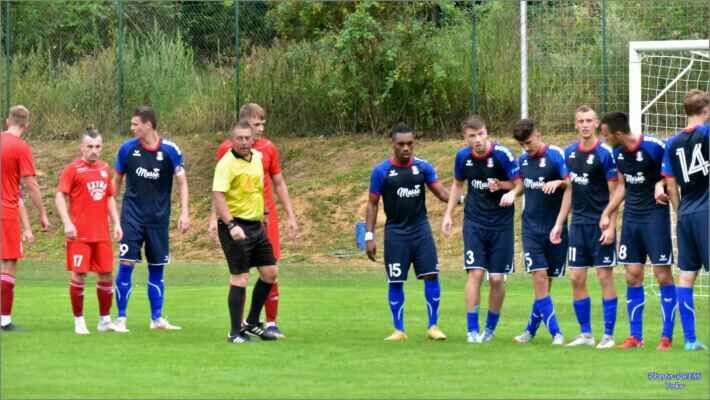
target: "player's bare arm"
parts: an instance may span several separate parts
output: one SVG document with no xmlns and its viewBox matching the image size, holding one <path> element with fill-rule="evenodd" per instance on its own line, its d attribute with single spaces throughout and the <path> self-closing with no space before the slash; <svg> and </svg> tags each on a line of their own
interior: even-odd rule
<svg viewBox="0 0 710 400">
<path fill-rule="evenodd" d="M 60 192 L 57 192 L 55 198 L 55 204 L 59 215 L 61 219 L 64 226 L 64 233 L 67 240 L 75 240 L 77 235 L 76 229 L 70 217 L 68 212 L 67 201 L 64 193 Z"/>
<path fill-rule="evenodd" d="M 279 173 L 271 176 L 274 187 L 274 189 L 280 202 L 287 214 L 289 233 L 291 239 L 296 239 L 298 235 L 298 225 L 295 213 L 294 213 L 286 182 L 281 173 Z"/>
<path fill-rule="evenodd" d="M 178 223 L 178 227 L 181 233 L 186 233 L 190 226 L 189 205 L 189 192 L 186 174 L 184 168 L 180 167 L 175 171 L 175 177 L 178 184 L 179 194 L 181 207 L 181 211 Z"/>
<path fill-rule="evenodd" d="M 121 227 L 119 213 L 118 215 L 116 201 L 114 196 L 108 196 L 108 207 L 109 215 L 113 225 L 113 238 L 115 242 L 120 242 L 123 236 L 123 232 Z"/>
<path fill-rule="evenodd" d="M 376 262 L 375 256 L 376 254 L 376 243 L 374 239 L 374 233 L 377 217 L 379 205 L 380 195 L 373 193 L 369 193 L 366 215 L 366 235 L 365 239 L 366 247 L 366 253 L 369 259 Z"/>
<path fill-rule="evenodd" d="M 436 181 L 428 186 L 430 190 L 437 198 L 443 202 L 448 204 L 449 198 L 449 193 L 440 181 Z"/>
<path fill-rule="evenodd" d="M 558 189 L 564 190 L 568 187 L 568 182 L 564 179 L 557 179 L 559 180 L 555 180 L 547 182 L 545 184 L 543 187 L 543 192 L 546 194 L 550 195 L 555 193 Z"/>
<path fill-rule="evenodd" d="M 512 189 L 508 189 L 508 192 L 502 196 L 499 205 L 502 207 L 509 207 L 513 205 L 517 197 L 523 194 L 523 185 L 521 179 L 516 179 L 512 181 L 500 181 L 500 183 L 504 183 L 505 186 L 512 185 Z"/>
<path fill-rule="evenodd" d="M 602 233 L 598 241 L 604 245 L 608 245 L 614 243 L 615 239 L 616 231 L 616 219 L 618 212 L 618 206 L 617 209 L 610 212 L 609 216 L 609 220 L 606 228 L 602 230 Z M 619 183 L 617 180 L 611 180 L 607 182 L 610 195 L 610 202 L 613 195 L 617 190 Z M 600 219 L 600 227 L 602 222 Z"/>
<path fill-rule="evenodd" d="M 45 233 L 49 228 L 50 224 L 48 219 L 46 210 L 42 201 L 42 197 L 39 186 L 35 177 L 33 176 L 26 176 L 21 178 L 21 182 L 27 191 L 34 206 L 38 209 L 39 213 L 40 222 L 42 229 Z"/>
<path fill-rule="evenodd" d="M 550 242 L 554 244 L 559 244 L 562 240 L 561 235 L 565 224 L 571 210 L 572 198 L 572 186 L 568 178 L 565 178 L 566 184 L 560 209 L 554 226 L 550 232 L 549 237 Z"/>
<path fill-rule="evenodd" d="M 226 224 L 229 229 L 230 236 L 235 240 L 242 240 L 247 238 L 242 228 L 233 222 L 233 217 L 229 209 L 226 201 L 224 192 L 213 191 L 213 202 L 215 206 L 216 214 L 221 221 Z"/>
<path fill-rule="evenodd" d="M 667 205 L 670 199 L 669 195 L 666 192 L 666 188 L 665 181 L 666 180 L 662 179 L 655 183 L 654 190 L 654 197 L 657 204 L 663 205 Z"/>
<path fill-rule="evenodd" d="M 461 196 L 463 192 L 464 181 L 461 181 L 454 178 L 449 194 L 449 198 L 445 212 L 442 221 L 442 231 L 446 237 L 449 237 L 451 232 L 452 226 L 452 215 L 453 211 Z"/>
<path fill-rule="evenodd" d="M 620 171 L 618 174 L 618 181 L 616 185 L 614 192 L 610 192 L 610 198 L 609 202 L 607 206 L 604 210 L 600 219 L 599 226 L 602 231 L 606 230 L 609 226 L 611 222 L 611 218 L 612 213 L 618 213 L 618 210 L 625 197 L 625 179 L 623 174 Z"/>
<path fill-rule="evenodd" d="M 19 213 L 22 226 L 22 241 L 25 242 L 30 246 L 34 243 L 34 237 L 31 226 L 28 212 L 25 206 L 24 202 L 20 197 L 18 204 Z"/>
<path fill-rule="evenodd" d="M 675 177 L 665 177 L 664 179 L 667 191 L 668 196 L 670 200 L 674 211 L 677 211 L 680 201 L 678 185 Z"/>
</svg>

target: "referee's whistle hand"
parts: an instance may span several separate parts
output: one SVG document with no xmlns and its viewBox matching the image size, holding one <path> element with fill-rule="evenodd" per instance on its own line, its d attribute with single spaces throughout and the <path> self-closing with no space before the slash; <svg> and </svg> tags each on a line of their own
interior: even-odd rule
<svg viewBox="0 0 710 400">
<path fill-rule="evenodd" d="M 368 257 L 371 261 L 376 261 L 375 254 L 376 256 L 376 245 L 374 240 L 369 240 L 371 241 L 366 241 L 366 253 Z"/>
<path fill-rule="evenodd" d="M 238 226 L 234 226 L 229 232 L 232 239 L 237 240 L 242 240 L 246 239 L 246 236 L 242 228 Z"/>
</svg>

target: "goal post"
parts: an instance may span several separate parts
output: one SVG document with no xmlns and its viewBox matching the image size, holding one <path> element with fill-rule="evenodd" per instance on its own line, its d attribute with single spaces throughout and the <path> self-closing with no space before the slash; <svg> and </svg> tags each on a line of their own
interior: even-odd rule
<svg viewBox="0 0 710 400">
<path fill-rule="evenodd" d="M 650 133 L 660 138 L 667 139 L 686 126 L 687 118 L 683 109 L 683 99 L 690 89 L 699 89 L 710 93 L 710 40 L 673 40 L 669 41 L 629 41 L 629 119 L 630 127 L 633 132 Z M 696 283 L 695 295 L 705 297 L 709 294 L 710 273 L 701 272 Z M 651 268 L 647 268 L 647 289 L 656 294 L 660 293 Z M 673 267 L 674 273 L 678 272 L 677 267 Z M 674 245 L 677 240 L 673 234 Z"/>
</svg>

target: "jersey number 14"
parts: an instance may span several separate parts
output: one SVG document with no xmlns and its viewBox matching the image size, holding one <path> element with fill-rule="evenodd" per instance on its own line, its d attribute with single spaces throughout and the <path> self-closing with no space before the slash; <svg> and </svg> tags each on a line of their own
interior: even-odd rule
<svg viewBox="0 0 710 400">
<path fill-rule="evenodd" d="M 708 161 L 704 159 L 702 152 L 702 143 L 697 143 L 693 148 L 690 165 L 689 167 L 686 162 L 685 149 L 683 148 L 677 148 L 676 151 L 682 170 L 684 182 L 690 182 L 690 176 L 698 172 L 702 172 L 703 175 L 708 175 L 709 169 L 710 167 Z"/>
</svg>

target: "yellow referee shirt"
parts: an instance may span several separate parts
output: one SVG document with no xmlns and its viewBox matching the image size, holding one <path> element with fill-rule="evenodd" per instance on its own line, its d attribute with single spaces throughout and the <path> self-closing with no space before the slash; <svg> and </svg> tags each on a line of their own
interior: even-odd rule
<svg viewBox="0 0 710 400">
<path fill-rule="evenodd" d="M 224 155 L 217 164 L 215 171 L 212 190 L 225 193 L 225 197 L 229 210 L 233 217 L 251 221 L 262 221 L 264 217 L 263 176 L 262 156 L 259 151 L 252 149 L 251 162 L 240 157 L 236 157 L 231 150 Z"/>
</svg>

